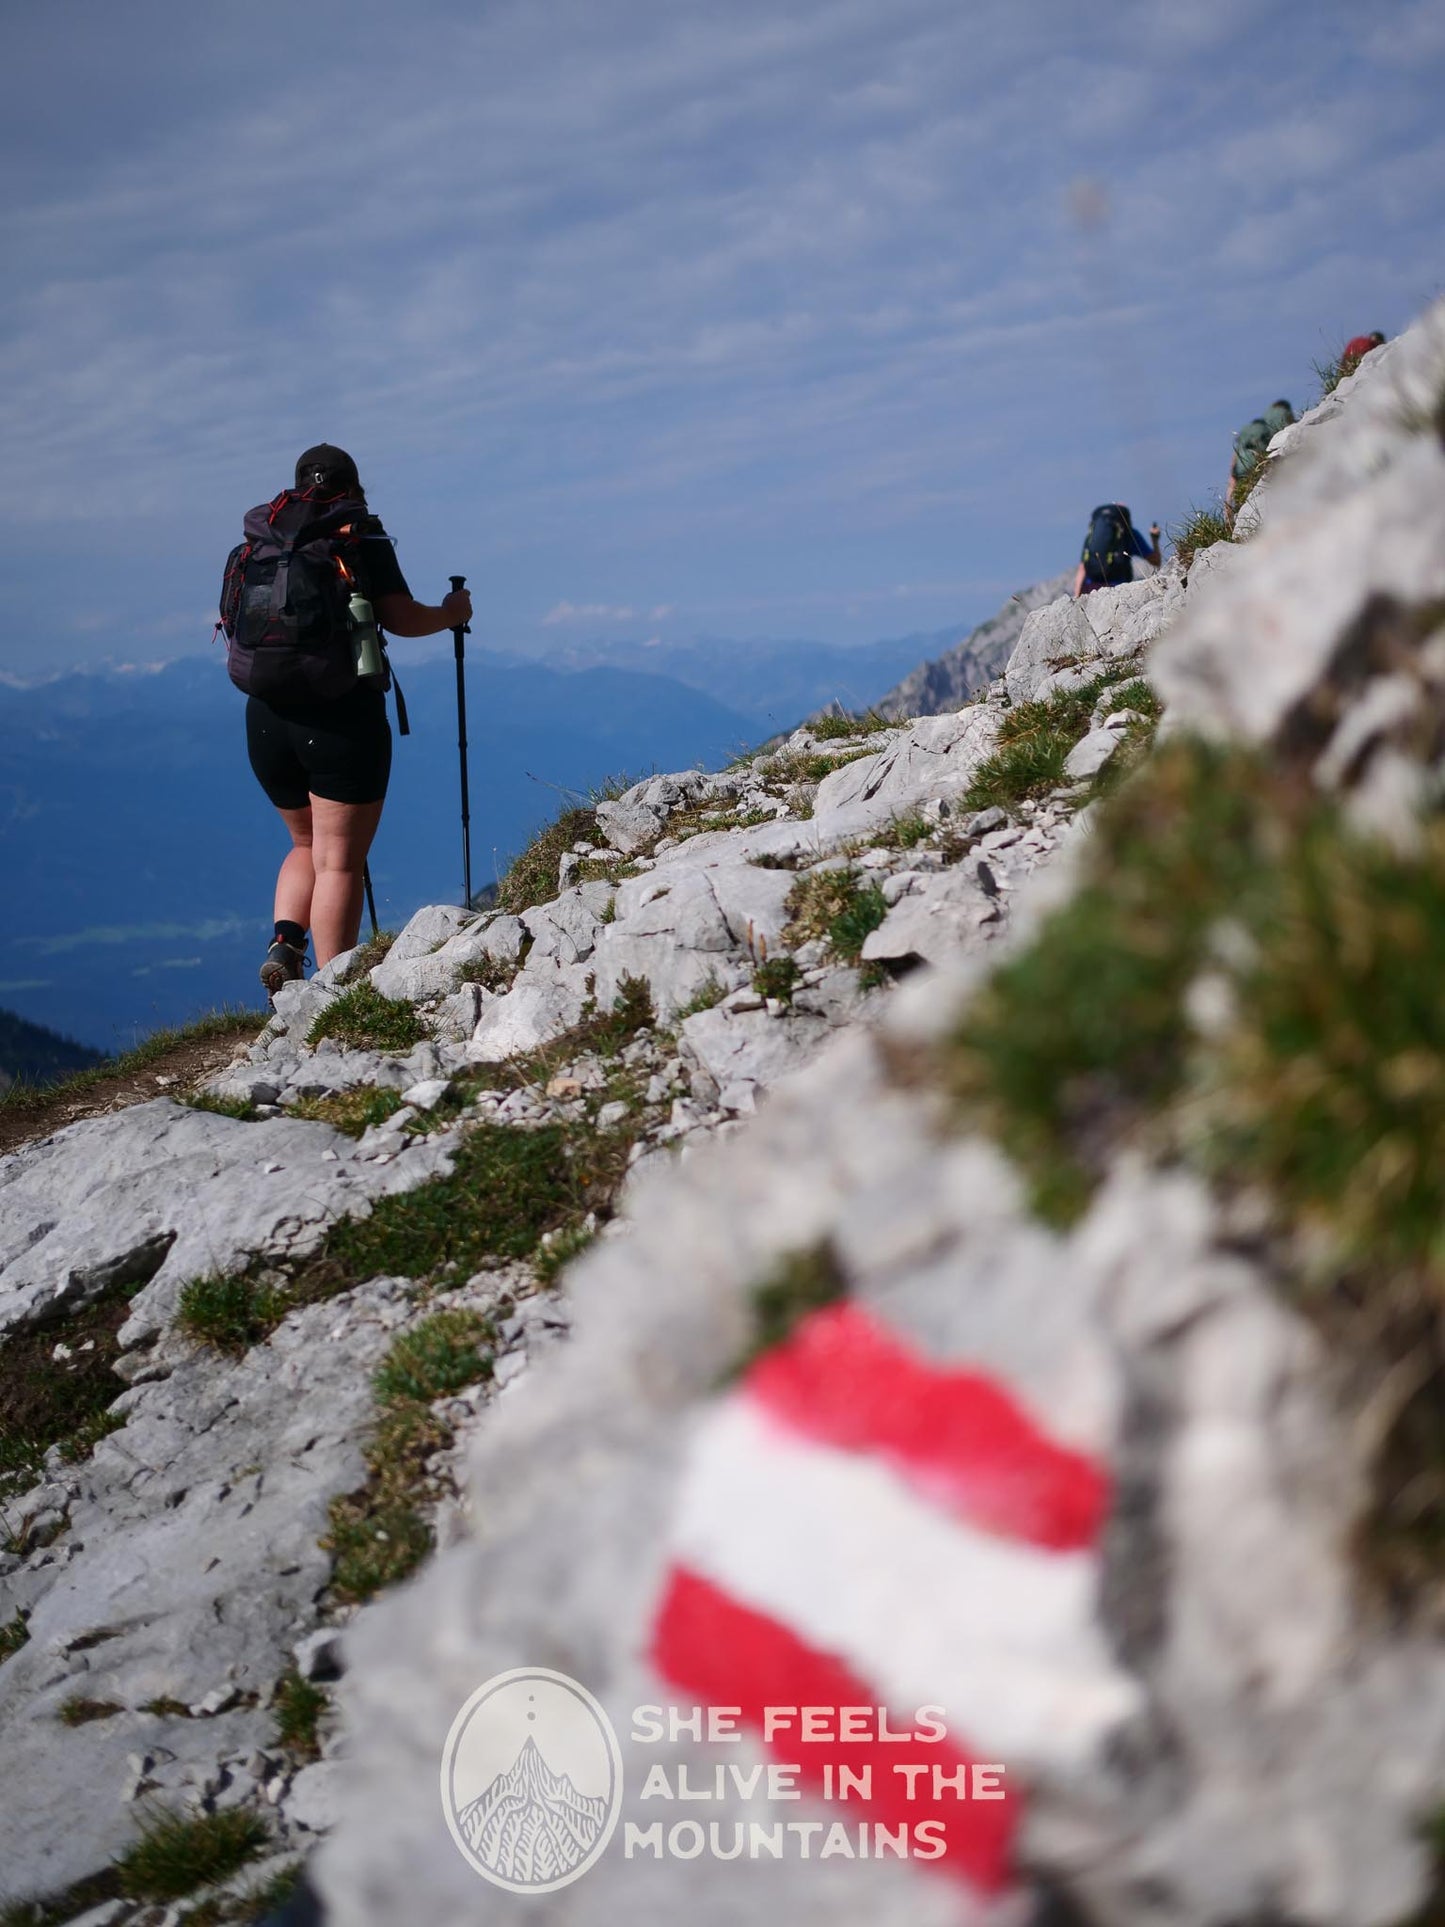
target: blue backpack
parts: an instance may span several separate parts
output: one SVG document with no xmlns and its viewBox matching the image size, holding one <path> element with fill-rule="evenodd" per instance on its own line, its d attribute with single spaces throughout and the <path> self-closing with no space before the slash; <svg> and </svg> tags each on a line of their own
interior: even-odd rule
<svg viewBox="0 0 1445 1927">
<path fill-rule="evenodd" d="M 1086 579 L 1097 584 L 1114 585 L 1133 580 L 1132 558 L 1134 552 L 1132 523 L 1126 509 L 1118 504 L 1105 504 L 1094 509 L 1082 553 Z"/>
</svg>

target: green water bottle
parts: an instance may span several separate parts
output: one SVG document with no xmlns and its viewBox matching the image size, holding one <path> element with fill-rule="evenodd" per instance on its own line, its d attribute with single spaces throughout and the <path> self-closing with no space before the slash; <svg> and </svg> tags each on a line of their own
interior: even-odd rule
<svg viewBox="0 0 1445 1927">
<path fill-rule="evenodd" d="M 356 676 L 359 683 L 376 684 L 384 681 L 386 670 L 381 643 L 371 604 L 365 596 L 356 591 L 350 598 L 349 604 Z"/>
</svg>

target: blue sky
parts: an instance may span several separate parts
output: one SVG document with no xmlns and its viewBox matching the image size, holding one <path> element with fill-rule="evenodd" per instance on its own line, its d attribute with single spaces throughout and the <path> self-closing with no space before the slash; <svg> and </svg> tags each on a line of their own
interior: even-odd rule
<svg viewBox="0 0 1445 1927">
<path fill-rule="evenodd" d="M 1016 586 L 1072 564 L 1089 507 L 1113 496 L 1167 522 L 1221 484 L 1232 429 L 1277 394 L 1308 399 L 1312 364 L 1356 330 L 1402 327 L 1445 281 L 1445 10 L 1434 0 L 1056 4 L 1054 0 L 430 0 L 210 7 L 165 0 L 58 0 L 9 12 L 0 138 L 4 161 L 3 672 L 28 678 L 84 661 L 162 659 L 206 647 L 220 566 L 246 507 L 281 487 L 301 446 L 324 437 L 352 449 L 417 592 L 432 599 L 458 569 L 475 585 L 480 640 L 545 646 L 586 636 L 797 636 L 859 641 L 984 615 Z"/>
</svg>

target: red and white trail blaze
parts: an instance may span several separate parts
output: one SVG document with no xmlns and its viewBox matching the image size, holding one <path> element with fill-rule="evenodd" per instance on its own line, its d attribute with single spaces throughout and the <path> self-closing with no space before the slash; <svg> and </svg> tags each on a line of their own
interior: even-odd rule
<svg viewBox="0 0 1445 1927">
<path fill-rule="evenodd" d="M 672 1537 L 672 1559 L 653 1624 L 651 1659 L 660 1676 L 698 1702 L 739 1708 L 772 1757 L 800 1765 L 800 1783 L 820 1799 L 842 1769 L 873 1768 L 870 1797 L 828 1802 L 829 1820 L 942 1828 L 946 1852 L 918 1863 L 961 1883 L 980 1901 L 1008 1894 L 1025 1784 L 1037 1774 L 1085 1766 L 1107 1732 L 1134 1710 L 1138 1690 L 1112 1663 L 1095 1619 L 1100 1540 L 1110 1501 L 1109 1473 L 1097 1459 L 1056 1440 L 1010 1388 L 980 1371 L 930 1363 L 861 1307 L 844 1303 L 812 1314 L 786 1342 L 764 1356 L 701 1422 L 684 1474 Z M 885 1708 L 891 1736 L 803 1742 L 798 1718 L 766 1737 L 766 1708 Z M 959 1798 L 982 1764 L 1003 1768 L 1004 1799 Z M 911 1735 L 916 1708 L 943 1708 L 946 1737 Z"/>
</svg>

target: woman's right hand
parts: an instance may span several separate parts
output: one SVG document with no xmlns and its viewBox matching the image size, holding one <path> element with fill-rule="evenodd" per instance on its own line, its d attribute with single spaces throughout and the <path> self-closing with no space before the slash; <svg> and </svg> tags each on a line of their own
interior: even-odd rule
<svg viewBox="0 0 1445 1927">
<path fill-rule="evenodd" d="M 441 606 L 447 617 L 447 626 L 454 629 L 470 623 L 473 611 L 469 592 L 463 589 L 450 591 L 444 598 Z"/>
</svg>

